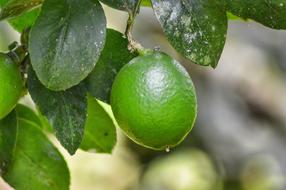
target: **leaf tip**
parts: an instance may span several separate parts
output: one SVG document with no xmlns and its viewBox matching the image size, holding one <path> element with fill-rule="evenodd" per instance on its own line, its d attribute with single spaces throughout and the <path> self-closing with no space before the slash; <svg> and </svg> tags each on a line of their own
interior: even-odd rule
<svg viewBox="0 0 286 190">
<path fill-rule="evenodd" d="M 63 146 L 68 152 L 72 157 L 76 152 L 78 148 L 79 147 L 69 147 L 71 146 L 68 147 L 63 145 Z"/>
<path fill-rule="evenodd" d="M 216 69 L 218 64 L 219 63 L 212 63 L 210 66 L 214 69 Z"/>
</svg>

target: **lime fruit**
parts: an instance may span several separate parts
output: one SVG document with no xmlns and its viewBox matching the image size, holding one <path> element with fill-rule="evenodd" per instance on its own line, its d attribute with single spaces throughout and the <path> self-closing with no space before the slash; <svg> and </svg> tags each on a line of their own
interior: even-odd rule
<svg viewBox="0 0 286 190">
<path fill-rule="evenodd" d="M 121 128 L 127 136 L 140 145 L 157 150 L 168 149 L 175 146 L 180 143 L 191 130 L 195 120 L 197 112 L 197 104 L 194 86 L 190 77 L 184 68 L 178 62 L 162 52 L 154 51 L 150 51 L 135 58 L 122 68 L 116 77 L 112 87 L 111 98 L 111 106 L 116 120 Z"/>
<path fill-rule="evenodd" d="M 167 190 L 222 190 L 223 188 L 222 181 L 218 175 L 216 168 L 214 164 L 208 155 L 204 152 L 200 150 L 196 149 L 181 149 L 165 156 L 154 160 L 149 164 L 147 169 L 142 177 L 140 190 L 158 190 L 162 189 Z"/>
<path fill-rule="evenodd" d="M 23 88 L 22 78 L 19 70 L 17 66 L 12 60 L 9 56 L 3 53 L 0 53 L 0 119 L 4 118 L 7 114 L 8 115 L 16 105 L 18 101 L 21 96 Z"/>
</svg>

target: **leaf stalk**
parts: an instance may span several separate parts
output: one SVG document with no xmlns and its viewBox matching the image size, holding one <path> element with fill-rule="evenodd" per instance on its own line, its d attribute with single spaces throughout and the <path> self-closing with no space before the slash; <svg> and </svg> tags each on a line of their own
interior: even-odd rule
<svg viewBox="0 0 286 190">
<path fill-rule="evenodd" d="M 140 5 L 142 0 L 138 0 L 135 7 L 134 6 L 134 10 L 129 12 L 129 16 L 127 22 L 126 30 L 125 31 L 125 35 L 127 38 L 129 43 L 128 48 L 131 52 L 138 52 L 142 51 L 143 47 L 140 43 L 133 39 L 132 32 L 132 31 L 134 24 L 136 16 L 139 14 L 140 9 Z"/>
</svg>

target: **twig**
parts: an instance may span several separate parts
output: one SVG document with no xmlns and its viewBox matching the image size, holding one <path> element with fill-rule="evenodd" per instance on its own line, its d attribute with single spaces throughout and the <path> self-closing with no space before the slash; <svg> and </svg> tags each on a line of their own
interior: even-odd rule
<svg viewBox="0 0 286 190">
<path fill-rule="evenodd" d="M 141 0 L 138 0 L 138 1 L 135 7 L 134 6 L 134 10 L 129 12 L 129 17 L 127 22 L 126 31 L 125 29 L 125 34 L 127 38 L 129 43 L 128 48 L 131 52 L 139 52 L 143 49 L 142 45 L 135 40 L 133 39 L 132 35 L 132 31 L 134 23 L 136 17 L 139 12 L 140 8 Z"/>
</svg>

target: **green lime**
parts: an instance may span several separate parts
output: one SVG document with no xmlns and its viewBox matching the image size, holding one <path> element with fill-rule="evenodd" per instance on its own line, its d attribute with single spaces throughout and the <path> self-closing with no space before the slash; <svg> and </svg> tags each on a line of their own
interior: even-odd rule
<svg viewBox="0 0 286 190">
<path fill-rule="evenodd" d="M 160 158 L 155 159 L 149 164 L 147 169 L 142 177 L 140 190 L 163 190 L 161 189 L 170 190 L 222 190 L 222 181 L 219 176 L 217 172 L 214 164 L 208 154 L 200 150 L 196 149 L 183 149 L 181 150 L 172 152 L 172 153 Z"/>
<path fill-rule="evenodd" d="M 122 68 L 115 80 L 112 88 L 111 99 L 111 104 L 114 115 L 120 127 L 130 139 L 143 146 L 157 150 L 167 149 L 175 146 L 181 142 L 192 129 L 197 113 L 197 105 L 195 91 L 191 78 L 186 71 L 178 62 L 162 52 L 146 51 L 147 53 L 135 58 Z"/>
<path fill-rule="evenodd" d="M 11 112 L 12 110 L 16 105 L 18 101 L 21 96 L 23 88 L 22 79 L 20 72 L 17 66 L 12 60 L 9 56 L 3 53 L 0 53 L 0 119 L 4 118 L 7 114 Z"/>
</svg>

